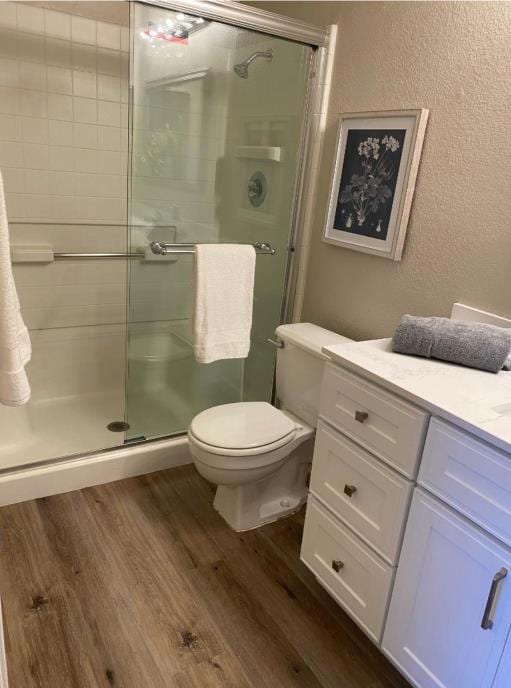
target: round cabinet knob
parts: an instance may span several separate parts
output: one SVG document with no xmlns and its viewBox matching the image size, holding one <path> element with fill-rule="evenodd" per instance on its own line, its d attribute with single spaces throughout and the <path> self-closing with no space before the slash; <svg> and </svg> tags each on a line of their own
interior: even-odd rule
<svg viewBox="0 0 511 688">
<path fill-rule="evenodd" d="M 338 573 L 344 566 L 344 562 L 340 560 L 333 560 L 332 563 L 332 568 Z"/>
<path fill-rule="evenodd" d="M 363 423 L 367 420 L 369 415 L 368 412 L 364 411 L 356 410 L 355 413 L 355 420 L 361 423 Z"/>
<path fill-rule="evenodd" d="M 356 486 L 352 485 L 345 484 L 344 489 L 344 494 L 346 494 L 350 499 L 353 495 L 357 490 Z"/>
</svg>

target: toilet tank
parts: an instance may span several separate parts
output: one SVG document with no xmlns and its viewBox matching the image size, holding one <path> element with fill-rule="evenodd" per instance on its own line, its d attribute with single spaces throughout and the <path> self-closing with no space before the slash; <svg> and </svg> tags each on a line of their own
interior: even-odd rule
<svg viewBox="0 0 511 688">
<path fill-rule="evenodd" d="M 278 349 L 276 372 L 276 395 L 279 408 L 289 411 L 305 422 L 316 428 L 319 410 L 319 403 L 324 365 L 328 358 L 321 350 L 324 346 L 353 342 L 353 340 L 310 323 L 283 324 L 276 329 L 276 335 L 284 344 L 283 348 Z"/>
</svg>

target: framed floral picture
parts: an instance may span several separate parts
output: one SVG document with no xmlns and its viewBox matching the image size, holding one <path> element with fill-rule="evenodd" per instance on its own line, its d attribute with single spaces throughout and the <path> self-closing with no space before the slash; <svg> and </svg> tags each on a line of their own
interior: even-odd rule
<svg viewBox="0 0 511 688">
<path fill-rule="evenodd" d="M 327 220 L 324 232 L 324 241 L 352 249 L 385 257 L 397 261 L 401 259 L 406 232 L 429 111 L 425 109 L 404 111 L 391 111 L 368 113 L 352 113 L 341 115 L 338 133 L 336 158 L 333 171 Z"/>
</svg>

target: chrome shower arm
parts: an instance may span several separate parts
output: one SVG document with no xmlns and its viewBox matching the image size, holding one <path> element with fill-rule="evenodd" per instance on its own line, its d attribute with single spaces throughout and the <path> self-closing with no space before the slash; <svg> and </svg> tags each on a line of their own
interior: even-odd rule
<svg viewBox="0 0 511 688">
<path fill-rule="evenodd" d="M 248 67 L 255 59 L 259 58 L 263 58 L 271 61 L 273 57 L 273 51 L 274 50 L 270 49 L 266 51 L 258 51 L 251 54 L 243 63 Z"/>
<path fill-rule="evenodd" d="M 258 58 L 267 59 L 265 60 L 271 61 L 273 58 L 273 49 L 269 49 L 265 51 L 257 51 L 251 54 L 247 59 L 242 62 L 238 64 L 234 65 L 233 70 L 238 76 L 244 79 L 248 78 L 248 68 L 251 63 Z"/>
</svg>

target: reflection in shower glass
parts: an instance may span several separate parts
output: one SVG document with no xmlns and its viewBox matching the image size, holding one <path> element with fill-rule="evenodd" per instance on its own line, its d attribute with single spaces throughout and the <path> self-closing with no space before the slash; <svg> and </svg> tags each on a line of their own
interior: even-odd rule
<svg viewBox="0 0 511 688">
<path fill-rule="evenodd" d="M 266 340 L 273 335 L 281 314 L 298 159 L 304 116 L 311 47 L 157 7 L 135 4 L 131 26 L 134 40 L 130 218 L 132 227 L 130 234 L 131 250 L 144 249 L 151 240 L 164 240 L 172 243 L 269 242 L 278 250 L 276 256 L 258 255 L 251 352 L 248 358 L 201 365 L 194 360 L 191 336 L 193 289 L 193 255 L 169 255 L 130 264 L 127 419 L 130 425 L 129 437 L 147 437 L 184 432 L 194 414 L 210 406 L 239 400 L 271 400 L 275 350 Z"/>
</svg>

